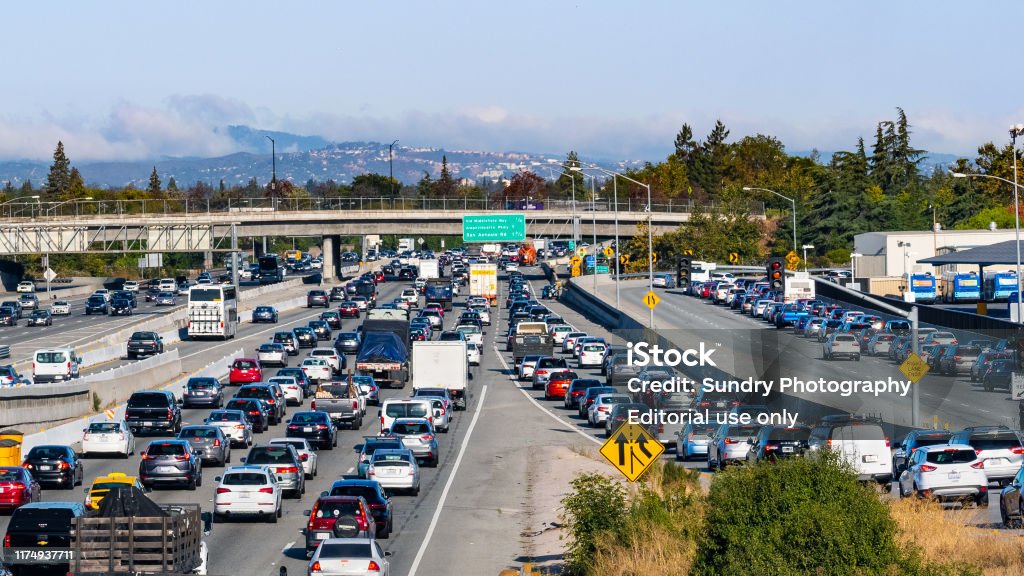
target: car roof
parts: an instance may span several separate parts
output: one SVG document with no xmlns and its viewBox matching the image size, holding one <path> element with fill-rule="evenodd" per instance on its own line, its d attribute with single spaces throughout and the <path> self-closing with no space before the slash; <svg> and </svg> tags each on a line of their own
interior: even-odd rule
<svg viewBox="0 0 1024 576">
<path fill-rule="evenodd" d="M 65 509 L 80 512 L 84 514 L 85 510 L 84 504 L 77 502 L 48 501 L 46 502 L 32 502 L 18 507 L 18 510 L 29 509 Z"/>
<path fill-rule="evenodd" d="M 927 452 L 935 452 L 944 451 L 950 449 L 969 450 L 974 452 L 974 448 L 966 444 L 957 443 L 953 444 L 939 444 L 919 447 L 917 450 Z"/>
<path fill-rule="evenodd" d="M 265 473 L 269 475 L 270 474 L 268 466 L 264 465 L 238 465 L 229 467 L 223 471 L 223 474 L 226 474 L 234 472 L 247 472 L 260 471 Z"/>
</svg>

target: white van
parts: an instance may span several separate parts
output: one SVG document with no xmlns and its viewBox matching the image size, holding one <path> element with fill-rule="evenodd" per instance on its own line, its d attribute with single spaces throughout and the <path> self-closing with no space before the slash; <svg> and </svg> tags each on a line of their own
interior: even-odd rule
<svg viewBox="0 0 1024 576">
<path fill-rule="evenodd" d="M 892 457 L 888 439 L 879 418 L 861 415 L 834 415 L 824 417 L 820 423 L 813 429 L 808 442 L 810 451 L 832 449 L 854 469 L 860 481 L 872 481 L 882 485 L 886 492 L 890 492 L 892 480 Z"/>
<path fill-rule="evenodd" d="M 177 292 L 178 288 L 177 282 L 172 278 L 164 278 L 159 281 L 158 285 L 158 289 L 162 292 Z"/>
<path fill-rule="evenodd" d="M 72 348 L 56 348 L 54 349 L 44 349 L 35 351 L 33 355 L 33 383 L 38 384 L 68 381 L 79 377 L 82 359 Z"/>
<path fill-rule="evenodd" d="M 388 431 L 396 418 L 425 418 L 433 423 L 434 417 L 432 404 L 429 398 L 394 398 L 385 400 L 379 411 L 380 429 L 381 433 Z"/>
</svg>

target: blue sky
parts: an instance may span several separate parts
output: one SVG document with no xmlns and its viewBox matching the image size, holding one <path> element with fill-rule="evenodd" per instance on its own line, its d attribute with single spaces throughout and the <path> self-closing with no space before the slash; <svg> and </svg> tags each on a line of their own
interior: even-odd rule
<svg viewBox="0 0 1024 576">
<path fill-rule="evenodd" d="M 894 118 L 896 105 L 906 109 L 918 148 L 970 156 L 983 141 L 1004 141 L 1009 124 L 1024 120 L 1024 76 L 1020 72 L 1022 39 L 1010 26 L 1024 21 L 1024 3 L 1010 0 L 979 3 L 866 1 L 850 2 L 513 1 L 284 2 L 246 1 L 139 2 L 83 2 L 6 4 L 0 50 L 5 56 L 0 113 L 0 159 L 48 159 L 58 138 L 63 139 L 73 161 L 230 154 L 236 146 L 214 129 L 233 123 L 347 140 L 400 141 L 409 146 L 561 153 L 570 149 L 594 158 L 658 160 L 668 154 L 681 123 L 689 122 L 701 138 L 720 117 L 732 131 L 732 139 L 759 132 L 778 136 L 790 150 L 850 149 L 859 135 L 871 141 L 876 121 Z"/>
</svg>

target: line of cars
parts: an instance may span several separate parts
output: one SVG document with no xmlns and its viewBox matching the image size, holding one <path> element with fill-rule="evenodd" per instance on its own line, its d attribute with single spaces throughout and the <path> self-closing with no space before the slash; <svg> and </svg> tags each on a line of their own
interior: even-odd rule
<svg viewBox="0 0 1024 576">
<path fill-rule="evenodd" d="M 851 461 L 861 473 L 870 455 L 873 479 L 886 486 L 896 484 L 898 495 L 973 502 L 980 507 L 988 507 L 990 485 L 1002 487 L 999 499 L 1002 522 L 1010 528 L 1024 525 L 1024 498 L 1020 497 L 1024 483 L 1024 434 L 1001 425 L 969 427 L 959 431 L 916 429 L 891 446 L 878 417 L 861 417 L 858 426 L 848 431 L 834 428 L 822 434 L 821 423 L 810 431 L 805 449 L 813 450 L 817 441 L 859 456 Z M 696 283 L 689 293 L 707 298 L 782 328 L 790 325 L 797 336 L 822 342 L 824 359 L 836 358 L 838 351 L 858 360 L 861 354 L 887 358 L 897 364 L 904 362 L 913 348 L 910 322 L 900 319 L 886 321 L 874 315 L 812 300 L 778 303 L 765 282 L 751 279 L 732 279 L 728 282 Z M 1006 340 L 979 339 L 962 342 L 952 333 L 925 326 L 917 331 L 920 355 L 932 373 L 949 376 L 968 374 L 972 383 L 980 381 L 985 390 L 1010 387 L 1010 378 L 1016 359 Z M 678 443 L 677 458 L 706 453 L 711 467 L 730 451 L 719 431 L 706 430 L 706 447 L 692 448 L 692 437 Z M 742 437 L 731 443 L 742 451 Z M 822 422 L 850 418 L 838 416 L 825 418 Z M 750 438 L 753 451 L 760 441 Z M 888 480 L 882 466 L 888 465 Z"/>
</svg>

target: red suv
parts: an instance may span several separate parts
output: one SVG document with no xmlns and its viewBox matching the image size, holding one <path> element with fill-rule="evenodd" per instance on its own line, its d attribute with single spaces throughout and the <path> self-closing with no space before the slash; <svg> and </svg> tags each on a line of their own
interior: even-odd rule
<svg viewBox="0 0 1024 576">
<path fill-rule="evenodd" d="M 305 533 L 307 553 L 315 551 L 322 540 L 334 537 L 357 538 L 374 538 L 378 530 L 367 501 L 362 496 L 321 496 L 314 505 L 313 509 L 308 511 L 309 517 Z"/>
<path fill-rule="evenodd" d="M 263 381 L 263 374 L 261 366 L 257 359 L 249 358 L 236 358 L 229 368 L 229 384 L 257 383 Z"/>
</svg>

